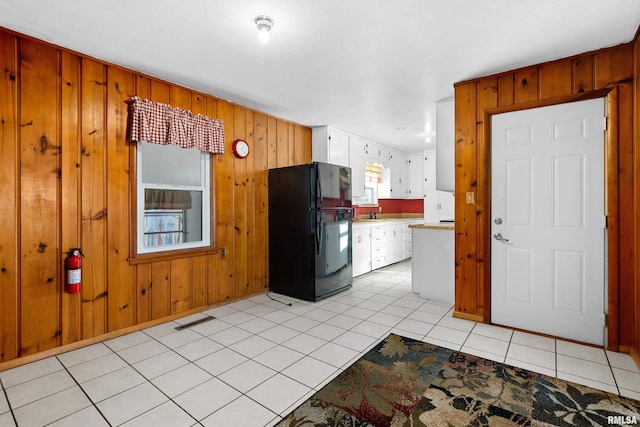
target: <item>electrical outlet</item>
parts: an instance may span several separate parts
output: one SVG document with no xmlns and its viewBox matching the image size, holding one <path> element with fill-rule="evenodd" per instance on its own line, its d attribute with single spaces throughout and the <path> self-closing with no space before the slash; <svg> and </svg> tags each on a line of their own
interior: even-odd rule
<svg viewBox="0 0 640 427">
<path fill-rule="evenodd" d="M 466 203 L 469 204 L 474 204 L 475 202 L 475 193 L 473 192 L 466 192 Z"/>
<path fill-rule="evenodd" d="M 221 256 L 223 259 L 226 255 L 226 248 L 222 247 L 224 248 L 221 248 Z"/>
</svg>

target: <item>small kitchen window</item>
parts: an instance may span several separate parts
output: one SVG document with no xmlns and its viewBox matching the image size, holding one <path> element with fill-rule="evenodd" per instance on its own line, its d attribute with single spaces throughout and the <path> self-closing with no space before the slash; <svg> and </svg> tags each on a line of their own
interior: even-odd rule
<svg viewBox="0 0 640 427">
<path fill-rule="evenodd" d="M 380 166 L 371 165 L 367 163 L 365 167 L 365 191 L 363 196 L 353 196 L 353 203 L 359 205 L 376 205 L 378 202 L 378 185 L 382 179 L 382 170 Z"/>
<path fill-rule="evenodd" d="M 196 148 L 184 148 L 172 145 L 162 145 L 139 141 L 137 145 L 136 190 L 136 197 L 137 254 L 146 254 L 185 249 L 207 247 L 211 245 L 211 223 L 210 201 L 211 187 L 210 160 L 211 154 L 203 152 Z"/>
</svg>

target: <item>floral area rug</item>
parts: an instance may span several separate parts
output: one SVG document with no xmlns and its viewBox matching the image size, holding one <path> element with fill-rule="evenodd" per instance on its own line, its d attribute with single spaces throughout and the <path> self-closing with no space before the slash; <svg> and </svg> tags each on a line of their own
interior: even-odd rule
<svg viewBox="0 0 640 427">
<path fill-rule="evenodd" d="M 382 426 L 565 426 L 640 425 L 640 402 L 588 387 L 430 344 L 392 334 L 282 420 L 277 427 Z"/>
</svg>

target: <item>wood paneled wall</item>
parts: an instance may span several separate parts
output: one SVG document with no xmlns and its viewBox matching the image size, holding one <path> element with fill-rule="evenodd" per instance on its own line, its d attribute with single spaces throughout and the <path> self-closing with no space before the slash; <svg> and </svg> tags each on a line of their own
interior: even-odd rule
<svg viewBox="0 0 640 427">
<path fill-rule="evenodd" d="M 263 291 L 267 289 L 267 172 L 268 168 L 311 162 L 311 129 L 110 64 L 104 63 L 0 28 L 0 183 L 0 362 L 21 357 L 211 304 Z M 134 95 L 224 120 L 225 153 L 212 160 L 215 248 L 169 256 L 132 259 L 132 184 L 135 147 L 126 142 L 127 105 L 124 101 Z M 63 262 L 68 249 L 82 246 L 84 253 L 81 295 L 70 295 L 63 292 Z M 231 144 L 237 137 L 247 140 L 252 147 L 248 159 L 236 159 L 231 153 Z"/>
<path fill-rule="evenodd" d="M 635 192 L 633 155 L 636 142 L 634 136 L 634 92 L 634 47 L 632 43 L 456 84 L 455 89 L 455 214 L 456 218 L 455 281 L 455 315 L 490 323 L 490 145 L 487 122 L 491 114 L 560 103 L 596 96 L 606 97 L 609 126 L 607 133 L 607 205 L 609 220 L 608 264 L 609 284 L 609 349 L 628 351 L 637 339 L 640 328 L 636 319 L 637 279 L 635 272 L 638 212 L 632 204 Z M 475 204 L 466 204 L 466 192 L 475 193 Z"/>
</svg>

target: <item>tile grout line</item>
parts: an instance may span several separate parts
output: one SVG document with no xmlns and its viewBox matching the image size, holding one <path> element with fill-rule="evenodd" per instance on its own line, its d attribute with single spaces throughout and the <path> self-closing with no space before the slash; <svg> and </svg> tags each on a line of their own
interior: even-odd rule
<svg viewBox="0 0 640 427">
<path fill-rule="evenodd" d="M 90 403 L 102 417 L 109 426 L 113 426 L 106 417 L 105 415 L 89 396 L 82 386 L 73 375 L 69 370 L 65 364 L 60 360 L 58 356 L 55 356 L 56 360 L 61 364 L 64 369 L 78 387 L 87 398 Z M 68 414 L 64 416 L 58 420 L 52 421 L 53 422 L 59 421 L 85 409 L 84 407 L 78 411 Z M 108 351 L 112 351 L 110 347 Z M 16 422 L 16 426 L 18 426 L 17 421 Z M 106 344 L 105 347 L 109 348 Z"/>
<path fill-rule="evenodd" d="M 1 378 L 0 379 L 0 386 L 4 395 L 5 399 L 7 403 L 7 407 L 9 408 L 9 412 L 10 412 L 16 426 L 18 426 L 18 423 L 15 415 L 14 410 L 8 398 L 8 395 Z"/>
<path fill-rule="evenodd" d="M 615 386 L 618 392 L 618 395 L 621 395 L 620 387 L 617 380 L 610 361 L 607 352 L 603 349 L 604 354 L 606 359 L 609 366 L 609 369 L 611 373 L 614 383 Z"/>
<path fill-rule="evenodd" d="M 140 375 L 145 381 L 142 383 L 117 393 L 102 400 L 102 402 L 124 393 L 147 382 L 156 389 L 168 399 L 181 409 L 199 424 L 199 421 L 183 408 L 148 378 L 126 360 L 117 352 L 107 346 L 107 348 L 128 366 Z M 102 412 L 97 405 L 98 402 L 94 403 L 90 397 L 86 393 L 80 384 L 76 380 L 70 372 L 69 373 L 85 394 L 89 400 L 96 408 L 110 426 L 112 425 Z M 142 329 L 142 332 L 150 338 L 185 360 L 189 363 L 192 363 L 187 359 L 160 341 L 158 339 L 147 334 Z M 154 406 L 143 412 L 138 414 L 120 424 L 127 423 L 157 408 L 167 402 L 163 402 L 158 405 Z M 147 360 L 164 353 L 163 352 L 139 361 L 137 363 Z M 175 371 L 179 367 L 163 373 L 162 375 Z M 97 378 L 109 374 L 110 372 L 95 378 Z"/>
<path fill-rule="evenodd" d="M 160 344 L 168 348 L 168 349 L 184 359 L 190 364 L 194 365 L 211 375 L 213 380 L 214 378 L 237 391 L 241 395 L 234 399 L 217 409 L 213 412 L 207 415 L 203 420 L 209 417 L 223 408 L 227 406 L 238 399 L 242 396 L 244 396 L 261 406 L 270 412 L 278 415 L 270 409 L 258 402 L 251 398 L 247 393 L 260 385 L 274 376 L 269 377 L 268 379 L 253 387 L 245 393 L 218 377 L 220 376 L 212 373 L 201 367 L 194 362 L 215 353 L 223 349 L 227 349 L 241 355 L 241 356 L 246 357 L 240 353 L 234 350 L 228 346 L 218 342 L 212 339 L 207 336 L 202 337 L 207 338 L 221 345 L 222 345 L 222 349 L 220 349 L 193 361 L 190 360 L 180 354 L 173 349 L 167 346 L 156 338 L 152 337 L 150 338 L 156 341 Z M 159 387 L 155 385 L 152 380 L 147 378 L 133 366 L 129 365 L 129 366 L 141 375 L 146 381 L 152 385 L 178 407 L 188 414 L 191 418 L 195 420 L 198 425 L 202 425 L 201 420 L 196 419 L 195 417 L 172 398 L 162 391 Z M 205 383 L 201 383 L 185 391 L 176 397 L 180 396 Z M 139 414 L 135 417 L 132 420 L 150 411 L 161 405 L 159 405 L 141 414 Z M 220 373 L 223 374 L 233 369 L 240 365 L 237 365 Z M 161 376 L 174 371 L 180 367 L 170 371 L 164 372 Z M 248 358 L 246 359 L 251 360 L 257 363 L 261 362 L 254 361 L 253 358 Z M 231 327 L 237 327 L 237 325 L 231 325 Z M 198 331 L 192 331 L 201 335 Z M 253 336 L 258 334 L 251 333 Z M 239 364 L 246 363 L 245 361 Z M 126 422 L 132 421 L 130 419 Z M 125 363 L 128 363 L 125 359 Z M 241 342 L 241 340 L 237 342 Z M 207 380 L 206 382 L 211 380 Z"/>
<path fill-rule="evenodd" d="M 505 353 L 503 360 L 503 363 L 506 364 L 507 357 L 509 353 L 514 335 L 513 331 L 512 331 Z"/>
<path fill-rule="evenodd" d="M 312 391 L 315 390 L 296 379 L 289 376 L 283 373 L 283 371 L 298 362 L 297 361 L 292 363 L 288 365 L 284 368 L 280 370 L 276 370 L 254 359 L 258 356 L 269 350 L 268 349 L 258 354 L 253 357 L 248 357 L 230 347 L 235 344 L 236 344 L 244 340 L 241 340 L 230 345 L 226 345 L 218 342 L 208 336 L 204 336 L 202 337 L 207 338 L 223 346 L 222 348 L 209 354 L 195 360 L 191 361 L 178 353 L 175 350 L 168 347 L 156 338 L 152 337 L 151 338 L 157 341 L 161 344 L 168 348 L 187 360 L 191 364 L 195 365 L 202 369 L 209 374 L 214 378 L 218 380 L 237 391 L 241 395 L 229 402 L 222 406 L 212 413 L 207 415 L 207 417 L 211 416 L 216 412 L 227 406 L 231 403 L 243 396 L 251 400 L 277 416 L 281 416 L 280 415 L 249 396 L 248 393 L 252 390 L 256 388 L 275 376 L 275 375 L 279 374 L 296 382 L 308 388 Z M 258 384 L 257 384 L 245 392 L 238 389 L 233 385 L 220 378 L 220 375 L 230 371 L 246 362 L 251 361 L 267 368 L 277 373 L 271 376 Z M 199 366 L 195 362 L 204 358 L 210 355 L 222 350 L 223 349 L 227 349 L 236 353 L 248 359 L 239 364 L 232 367 L 216 375 Z M 166 397 L 195 419 L 190 413 L 171 398 L 168 396 Z M 237 327 L 241 329 L 240 326 L 242 324 L 235 325 L 225 322 L 231 326 L 229 327 Z M 181 395 L 197 387 L 202 384 L 199 384 L 184 392 L 179 395 Z M 298 361 L 303 359 L 305 357 L 313 357 L 308 354 L 303 354 L 303 358 L 299 359 Z M 306 333 L 295 330 L 299 333 L 292 338 L 300 335 Z M 258 336 L 260 335 L 250 332 L 252 331 L 248 331 L 251 335 L 249 336 Z M 157 389 L 158 387 L 140 373 L 147 381 L 152 383 Z M 268 340 L 277 346 L 282 344 L 275 343 L 274 341 Z M 285 346 L 288 349 L 299 353 L 298 351 Z M 259 337 L 267 340 L 269 339 L 263 337 Z M 161 392 L 166 395 L 162 390 L 158 390 Z M 200 423 L 201 422 L 196 419 L 196 422 Z M 222 318 L 219 319 L 224 322 Z M 130 365 L 134 370 L 136 369 Z M 174 370 L 164 373 L 172 372 Z M 254 320 L 252 319 L 247 321 Z M 193 332 L 200 333 L 195 331 Z M 248 337 L 244 339 L 248 339 Z"/>
</svg>

